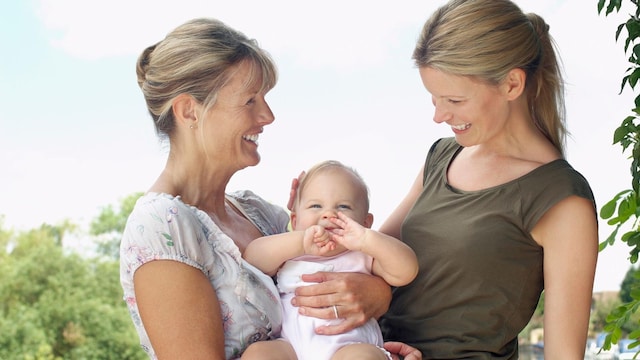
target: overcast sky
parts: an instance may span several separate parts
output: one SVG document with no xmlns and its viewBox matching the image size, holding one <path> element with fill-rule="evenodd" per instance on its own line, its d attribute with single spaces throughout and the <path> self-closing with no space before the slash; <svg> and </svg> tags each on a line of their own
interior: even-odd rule
<svg viewBox="0 0 640 360">
<path fill-rule="evenodd" d="M 280 70 L 280 82 L 267 98 L 277 119 L 260 137 L 261 164 L 241 172 L 230 182 L 228 190 L 250 188 L 272 202 L 285 206 L 291 178 L 318 161 L 335 158 L 358 169 L 370 186 L 376 229 L 404 195 L 423 162 L 428 148 L 438 137 L 453 135 L 447 126 L 432 123 L 433 108 L 410 57 L 422 24 L 441 1 L 356 1 L 328 0 L 320 2 L 280 1 L 215 1 L 183 0 L 178 3 L 147 0 L 8 0 L 0 3 L 0 108 L 0 211 L 8 228 L 25 229 L 66 219 L 85 225 L 106 205 L 115 204 L 130 193 L 146 190 L 162 169 L 167 152 L 157 140 L 135 77 L 135 61 L 142 49 L 162 39 L 173 28 L 193 17 L 216 17 L 259 41 L 273 56 Z M 621 190 L 630 188 L 629 165 L 619 146 L 612 146 L 612 133 L 633 106 L 633 95 L 628 91 L 619 96 L 620 82 L 628 63 L 621 44 L 615 42 L 615 29 L 629 11 L 607 17 L 597 15 L 597 0 L 516 0 L 524 11 L 540 13 L 550 25 L 564 63 L 567 86 L 568 127 L 572 135 L 568 142 L 568 161 L 590 181 L 599 207 Z M 600 254 L 594 290 L 616 290 L 629 267 L 626 244 L 619 244 Z M 604 221 L 600 223 L 601 241 L 613 230 Z"/>
</svg>

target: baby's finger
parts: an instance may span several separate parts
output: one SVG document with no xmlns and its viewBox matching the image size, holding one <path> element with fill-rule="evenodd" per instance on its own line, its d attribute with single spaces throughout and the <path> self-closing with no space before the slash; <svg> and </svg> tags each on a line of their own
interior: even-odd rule
<svg viewBox="0 0 640 360">
<path fill-rule="evenodd" d="M 332 218 L 334 217 L 330 218 L 330 221 L 334 224 L 341 228 L 344 228 L 346 224 L 346 222 L 338 218 Z"/>
<path fill-rule="evenodd" d="M 327 241 L 323 243 L 318 243 L 317 245 L 320 249 L 321 256 L 323 254 L 326 254 L 335 249 L 336 246 L 334 241 Z"/>
<path fill-rule="evenodd" d="M 341 212 L 338 212 L 337 217 L 341 220 L 345 222 L 346 222 L 351 219 L 348 216 Z"/>
</svg>

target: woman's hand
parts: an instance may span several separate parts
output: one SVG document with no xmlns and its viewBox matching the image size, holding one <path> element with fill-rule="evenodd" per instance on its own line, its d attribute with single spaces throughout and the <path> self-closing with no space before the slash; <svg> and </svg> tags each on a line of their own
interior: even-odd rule
<svg viewBox="0 0 640 360">
<path fill-rule="evenodd" d="M 417 360 L 422 360 L 422 355 L 420 351 L 406 344 L 399 342 L 394 342 L 390 341 L 384 343 L 384 348 L 392 354 L 392 359 Z"/>
<path fill-rule="evenodd" d="M 289 200 L 287 204 L 287 207 L 290 211 L 293 210 L 293 207 L 297 193 L 297 191 L 299 184 L 301 180 L 304 176 L 306 171 L 302 171 L 298 176 L 298 177 L 293 179 L 292 182 L 290 192 L 290 196 Z"/>
<path fill-rule="evenodd" d="M 318 272 L 313 274 L 303 275 L 302 280 L 306 282 L 318 283 L 313 285 L 298 287 L 296 291 L 296 295 L 292 300 L 293 305 L 299 307 L 299 314 L 324 319 L 335 319 L 337 314 L 343 321 L 336 325 L 327 325 L 316 328 L 316 334 L 329 335 L 344 333 L 362 325 L 372 318 L 378 318 L 387 311 L 391 300 L 391 288 L 384 280 L 376 276 L 360 273 Z"/>
</svg>

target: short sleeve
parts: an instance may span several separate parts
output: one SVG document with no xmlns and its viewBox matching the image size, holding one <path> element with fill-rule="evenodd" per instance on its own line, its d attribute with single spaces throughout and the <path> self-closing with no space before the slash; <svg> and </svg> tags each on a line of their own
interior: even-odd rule
<svg viewBox="0 0 640 360">
<path fill-rule="evenodd" d="M 570 196 L 576 196 L 584 198 L 588 200 L 593 204 L 594 214 L 597 218 L 597 208 L 592 190 L 588 182 L 580 172 L 576 171 L 565 159 L 560 159 L 546 165 L 543 172 L 539 173 L 535 171 L 536 176 L 527 176 L 521 181 L 522 205 L 523 203 L 522 215 L 524 227 L 530 231 L 548 210 L 564 199 Z"/>
<path fill-rule="evenodd" d="M 147 194 L 139 199 L 128 219 L 123 235 L 121 247 L 121 261 L 126 268 L 126 272 L 131 276 L 141 265 L 154 260 L 175 260 L 194 267 L 206 273 L 203 263 L 201 245 L 206 243 L 202 230 L 198 231 L 202 226 L 191 209 L 177 198 L 170 197 L 165 194 Z"/>
<path fill-rule="evenodd" d="M 229 194 L 235 201 L 239 203 L 248 216 L 260 230 L 265 235 L 270 235 L 282 233 L 288 231 L 289 215 L 286 210 L 265 200 L 248 189 Z"/>
</svg>

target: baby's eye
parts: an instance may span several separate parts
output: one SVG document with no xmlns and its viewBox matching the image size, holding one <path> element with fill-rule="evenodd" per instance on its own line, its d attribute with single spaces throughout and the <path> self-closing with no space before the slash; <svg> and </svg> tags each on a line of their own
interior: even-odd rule
<svg viewBox="0 0 640 360">
<path fill-rule="evenodd" d="M 317 208 L 315 209 L 320 208 L 322 207 L 318 204 L 312 204 L 308 207 L 311 208 Z"/>
<path fill-rule="evenodd" d="M 343 204 L 344 205 L 339 205 L 338 208 L 341 209 L 351 210 L 351 206 Z"/>
</svg>

